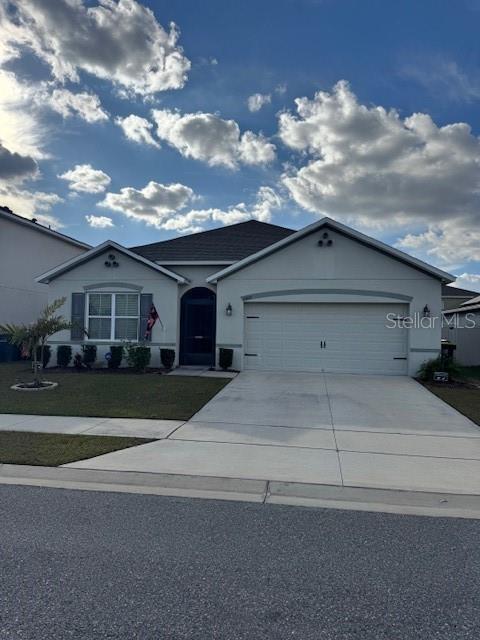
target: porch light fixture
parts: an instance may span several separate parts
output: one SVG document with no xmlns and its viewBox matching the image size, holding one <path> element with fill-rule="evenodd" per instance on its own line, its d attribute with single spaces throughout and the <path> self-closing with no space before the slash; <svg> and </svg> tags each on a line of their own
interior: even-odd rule
<svg viewBox="0 0 480 640">
<path fill-rule="evenodd" d="M 232 306 L 229 302 L 226 307 L 225 312 L 226 316 L 232 316 L 233 311 Z"/>
<path fill-rule="evenodd" d="M 431 313 L 430 309 L 428 305 L 429 304 L 426 304 L 423 309 L 423 317 L 427 318 L 430 317 Z"/>
</svg>

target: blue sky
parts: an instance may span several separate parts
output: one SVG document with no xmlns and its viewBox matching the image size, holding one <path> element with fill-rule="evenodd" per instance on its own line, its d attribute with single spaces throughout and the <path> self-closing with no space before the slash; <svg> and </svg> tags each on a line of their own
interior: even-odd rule
<svg viewBox="0 0 480 640">
<path fill-rule="evenodd" d="M 20 4 L 0 0 L 0 202 L 94 245 L 109 237 L 130 247 L 253 217 L 297 229 L 326 214 L 461 276 L 459 284 L 480 291 L 480 110 L 480 51 L 478 33 L 480 2 L 472 0 L 407 2 L 336 0 L 150 1 L 25 0 Z M 173 21 L 179 33 L 169 31 Z"/>
</svg>

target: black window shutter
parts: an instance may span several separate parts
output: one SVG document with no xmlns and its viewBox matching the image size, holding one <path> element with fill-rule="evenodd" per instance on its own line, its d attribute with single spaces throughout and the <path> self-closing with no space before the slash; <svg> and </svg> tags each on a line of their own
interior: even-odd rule
<svg viewBox="0 0 480 640">
<path fill-rule="evenodd" d="M 140 341 L 145 340 L 151 341 L 151 333 L 146 336 L 147 327 L 147 323 L 151 307 L 153 303 L 153 294 L 140 294 L 140 315 L 139 334 L 138 338 Z"/>
<path fill-rule="evenodd" d="M 72 327 L 71 328 L 71 340 L 83 340 L 85 333 L 85 293 L 72 293 L 71 316 Z"/>
</svg>

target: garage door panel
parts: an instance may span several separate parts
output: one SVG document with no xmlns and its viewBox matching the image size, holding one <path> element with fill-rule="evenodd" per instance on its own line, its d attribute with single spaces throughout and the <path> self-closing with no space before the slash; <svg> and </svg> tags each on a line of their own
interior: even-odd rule
<svg viewBox="0 0 480 640">
<path fill-rule="evenodd" d="M 246 305 L 245 338 L 245 354 L 256 354 L 245 357 L 245 369 L 282 370 L 393 374 L 401 375 L 407 372 L 407 337 L 406 330 L 386 328 L 386 313 L 404 315 L 407 311 L 406 305 L 394 304 L 300 304 L 251 303 Z M 321 349 L 321 344 L 326 344 L 325 348 Z"/>
</svg>

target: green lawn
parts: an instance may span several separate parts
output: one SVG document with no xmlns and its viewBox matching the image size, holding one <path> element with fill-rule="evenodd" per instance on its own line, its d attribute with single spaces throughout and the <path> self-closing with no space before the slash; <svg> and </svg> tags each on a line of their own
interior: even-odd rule
<svg viewBox="0 0 480 640">
<path fill-rule="evenodd" d="M 480 425 L 480 389 L 476 389 L 465 387 L 454 387 L 442 386 L 439 384 L 425 383 L 425 386 L 433 393 L 477 424 Z"/>
<path fill-rule="evenodd" d="M 47 415 L 142 418 L 187 420 L 228 383 L 228 379 L 218 378 L 160 375 L 156 373 L 139 374 L 127 372 L 66 372 L 45 370 L 44 375 L 45 379 L 58 382 L 59 386 L 53 390 L 37 392 L 21 392 L 10 389 L 11 384 L 31 380 L 30 363 L 17 362 L 15 363 L 0 363 L 0 413 L 11 413 Z"/>
<path fill-rule="evenodd" d="M 140 438 L 73 435 L 42 433 L 6 431 L 0 431 L 0 463 L 13 464 L 52 466 L 57 466 L 71 462 L 89 458 L 118 450 L 148 443 L 153 440 Z"/>
</svg>

